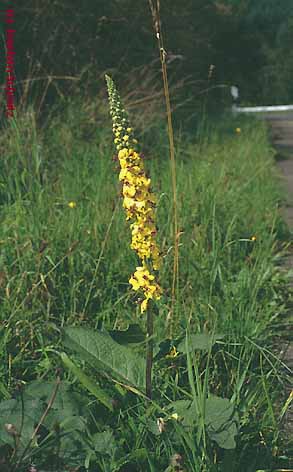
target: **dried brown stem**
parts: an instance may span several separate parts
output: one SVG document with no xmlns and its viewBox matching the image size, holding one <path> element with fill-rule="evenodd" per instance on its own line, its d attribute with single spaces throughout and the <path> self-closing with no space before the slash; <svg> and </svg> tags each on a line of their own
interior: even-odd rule
<svg viewBox="0 0 293 472">
<path fill-rule="evenodd" d="M 166 58 L 167 54 L 164 47 L 162 31 L 161 32 L 160 9 L 160 1 L 156 0 L 156 4 L 153 3 L 153 0 L 149 0 L 149 3 L 153 19 L 155 32 L 158 44 L 162 69 L 163 82 L 166 106 L 167 114 L 169 144 L 171 168 L 173 200 L 173 231 L 174 249 L 173 272 L 171 298 L 171 308 L 169 316 L 170 323 L 169 326 L 169 335 L 172 337 L 176 321 L 174 318 L 174 309 L 176 301 L 176 285 L 178 281 L 179 273 L 179 234 L 178 225 L 177 202 L 176 166 L 175 159 L 175 153 L 174 138 L 171 107 L 169 89 L 166 62 Z"/>
</svg>

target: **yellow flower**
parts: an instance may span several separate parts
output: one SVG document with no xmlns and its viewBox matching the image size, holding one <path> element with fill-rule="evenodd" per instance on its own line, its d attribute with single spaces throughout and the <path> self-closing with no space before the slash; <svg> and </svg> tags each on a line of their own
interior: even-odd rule
<svg viewBox="0 0 293 472">
<path fill-rule="evenodd" d="M 176 413 L 171 414 L 170 418 L 174 419 L 176 421 L 180 420 L 179 419 L 179 415 L 175 412 Z"/>
<path fill-rule="evenodd" d="M 76 207 L 76 202 L 72 201 L 71 200 L 68 204 L 69 207 L 73 209 L 74 208 Z"/>
<path fill-rule="evenodd" d="M 125 148 L 121 149 L 118 153 L 118 158 L 121 159 L 122 159 L 128 156 L 128 150 Z"/>
<path fill-rule="evenodd" d="M 258 238 L 254 235 L 250 238 L 252 242 L 253 241 L 256 241 L 257 239 Z"/>
<path fill-rule="evenodd" d="M 132 286 L 134 291 L 135 289 L 135 291 L 138 290 L 139 290 L 140 286 L 140 284 L 138 280 L 133 277 L 132 276 L 129 280 L 129 282 Z"/>
<path fill-rule="evenodd" d="M 141 304 L 140 309 L 141 309 L 141 313 L 145 312 L 147 308 L 148 300 L 149 299 L 144 299 Z"/>
<path fill-rule="evenodd" d="M 177 347 L 173 346 L 170 352 L 167 356 L 169 358 L 174 358 L 178 356 L 179 354 L 179 353 L 176 348 Z"/>
<path fill-rule="evenodd" d="M 236 133 L 239 134 L 241 133 L 241 128 L 237 127 L 235 130 Z"/>
<path fill-rule="evenodd" d="M 122 192 L 124 197 L 134 197 L 134 196 L 136 192 L 136 191 L 135 187 L 131 186 L 124 186 Z"/>
<path fill-rule="evenodd" d="M 132 238 L 130 246 L 136 253 L 140 260 L 142 265 L 136 268 L 135 272 L 129 280 L 133 290 L 138 291 L 142 291 L 144 295 L 141 305 L 141 313 L 146 310 L 150 299 L 157 300 L 161 297 L 162 290 L 155 280 L 153 272 L 159 269 L 160 263 L 160 252 L 156 242 L 155 207 L 156 203 L 156 199 L 150 189 L 151 181 L 145 174 L 143 158 L 136 148 L 130 146 L 137 145 L 137 140 L 132 137 L 133 129 L 129 124 L 126 112 L 122 106 L 120 98 L 115 86 L 111 78 L 106 76 L 110 106 L 110 113 L 112 117 L 113 125 L 114 142 L 118 153 L 118 157 L 121 169 L 119 175 L 119 179 L 122 184 L 123 206 L 126 212 L 126 219 L 131 221 L 131 232 Z"/>
</svg>

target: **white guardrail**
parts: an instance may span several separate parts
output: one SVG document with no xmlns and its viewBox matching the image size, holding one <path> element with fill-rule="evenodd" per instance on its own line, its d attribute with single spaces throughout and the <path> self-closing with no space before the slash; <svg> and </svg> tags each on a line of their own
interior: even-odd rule
<svg viewBox="0 0 293 472">
<path fill-rule="evenodd" d="M 232 112 L 235 113 L 256 113 L 260 112 L 281 111 L 293 111 L 293 105 L 288 105 L 270 106 L 266 106 L 246 107 L 240 107 L 234 104 L 233 106 L 232 104 Z"/>
<path fill-rule="evenodd" d="M 232 107 L 232 112 L 235 113 L 249 113 L 268 112 L 272 112 L 277 111 L 275 112 L 288 111 L 293 111 L 293 105 L 289 105 L 269 106 L 263 106 L 247 107 L 243 107 L 237 106 L 235 102 Z M 232 97 L 234 101 L 237 101 L 239 98 L 239 89 L 237 86 L 233 85 L 230 88 L 230 92 Z"/>
</svg>

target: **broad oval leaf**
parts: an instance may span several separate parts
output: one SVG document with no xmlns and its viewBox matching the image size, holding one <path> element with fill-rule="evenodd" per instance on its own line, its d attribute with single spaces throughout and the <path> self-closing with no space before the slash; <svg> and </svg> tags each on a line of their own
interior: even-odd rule
<svg viewBox="0 0 293 472">
<path fill-rule="evenodd" d="M 79 368 L 75 364 L 64 352 L 60 354 L 62 360 L 64 364 L 77 378 L 84 387 L 96 397 L 98 401 L 99 401 L 107 408 L 111 411 L 113 411 L 113 405 L 110 398 L 99 386 L 96 382 L 95 382 Z"/>
<path fill-rule="evenodd" d="M 64 344 L 68 347 L 76 352 L 95 369 L 102 368 L 112 374 L 114 378 L 136 388 L 144 391 L 145 387 L 145 366 L 144 359 L 130 349 L 114 341 L 106 331 L 94 331 L 90 329 L 81 327 L 69 327 L 64 329 Z"/>
<path fill-rule="evenodd" d="M 43 412 L 43 403 L 38 399 L 30 399 L 25 402 L 24 409 L 19 397 L 18 399 L 5 400 L 0 403 L 0 447 L 8 443 L 12 448 L 15 444 L 15 437 L 18 437 L 20 442 L 18 452 L 21 453 L 32 437 L 35 426 L 38 422 Z M 15 435 L 8 432 L 8 424 L 15 433 Z"/>
<path fill-rule="evenodd" d="M 216 441 L 219 446 L 224 449 L 232 449 L 236 448 L 235 437 L 238 431 L 237 424 L 238 426 L 238 417 L 236 413 L 234 413 L 234 407 L 227 398 L 223 398 L 212 395 L 206 400 L 206 409 L 205 422 L 208 434 L 212 440 Z"/>
<path fill-rule="evenodd" d="M 212 395 L 205 400 L 204 417 L 204 424 L 209 437 L 217 443 L 222 449 L 233 449 L 236 447 L 235 440 L 238 430 L 238 416 L 234 411 L 234 407 L 227 398 L 223 398 Z M 172 409 L 174 413 L 178 414 L 184 427 L 191 428 L 197 427 L 198 419 L 197 409 L 195 405 L 195 401 L 191 402 L 190 400 L 178 400 L 169 404 L 167 410 Z"/>
</svg>

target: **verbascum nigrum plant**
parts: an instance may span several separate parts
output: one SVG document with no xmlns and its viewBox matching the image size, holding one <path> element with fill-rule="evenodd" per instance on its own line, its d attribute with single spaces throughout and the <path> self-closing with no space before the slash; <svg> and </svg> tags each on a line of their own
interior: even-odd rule
<svg viewBox="0 0 293 472">
<path fill-rule="evenodd" d="M 122 184 L 123 206 L 126 213 L 126 219 L 132 223 L 130 225 L 132 237 L 130 246 L 137 253 L 140 263 L 136 270 L 129 280 L 133 290 L 141 292 L 144 296 L 140 306 L 142 314 L 147 309 L 149 300 L 157 300 L 161 297 L 162 289 L 156 281 L 155 272 L 159 269 L 161 260 L 158 246 L 156 242 L 156 234 L 155 213 L 156 199 L 151 190 L 151 180 L 147 176 L 144 167 L 143 156 L 139 151 L 138 142 L 134 137 L 133 130 L 129 122 L 127 114 L 123 106 L 118 92 L 112 79 L 108 76 L 106 76 L 110 107 L 110 112 L 113 124 L 114 143 L 117 150 L 120 167 L 119 179 Z"/>
</svg>

